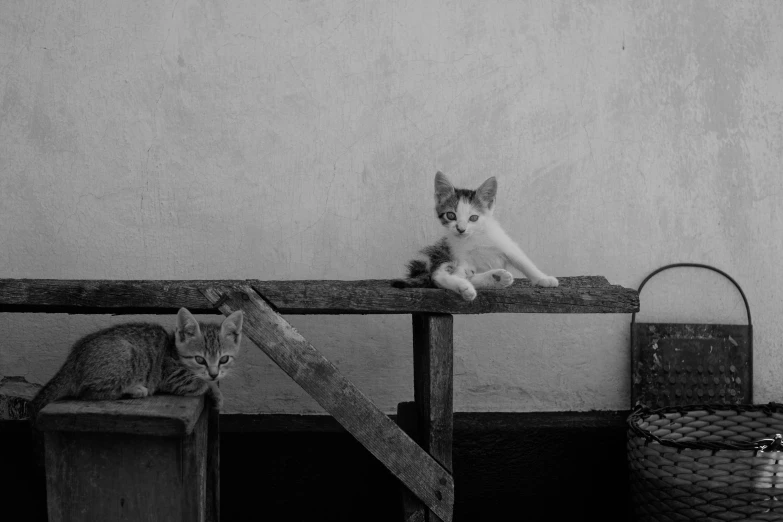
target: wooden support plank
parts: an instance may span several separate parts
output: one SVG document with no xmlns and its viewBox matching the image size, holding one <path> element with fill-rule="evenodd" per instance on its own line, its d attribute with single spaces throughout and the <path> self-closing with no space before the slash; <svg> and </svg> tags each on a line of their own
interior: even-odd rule
<svg viewBox="0 0 783 522">
<path fill-rule="evenodd" d="M 426 451 L 450 472 L 452 471 L 453 413 L 453 317 L 449 315 L 415 314 L 412 316 L 413 336 L 414 392 L 418 412 L 419 442 Z M 427 516 L 430 522 L 441 521 L 433 511 Z"/>
<path fill-rule="evenodd" d="M 385 415 L 285 320 L 271 309 L 263 299 L 248 285 L 206 287 L 203 292 L 212 303 L 221 303 L 220 310 L 226 315 L 241 309 L 245 314 L 244 332 L 247 336 L 393 473 L 407 487 L 445 522 L 452 520 L 453 504 L 453 477 Z"/>
<path fill-rule="evenodd" d="M 596 276 L 562 277 L 557 288 L 532 287 L 527 279 L 519 279 L 510 287 L 499 290 L 482 290 L 474 301 L 466 302 L 455 293 L 440 289 L 399 289 L 392 287 L 390 280 L 341 281 L 292 281 L 124 280 L 46 280 L 0 279 L 0 312 L 91 313 L 171 313 L 184 306 L 194 313 L 214 313 L 216 307 L 203 296 L 202 289 L 248 283 L 278 312 L 285 314 L 364 314 L 437 313 L 460 314 L 505 313 L 630 313 L 639 311 L 638 293 L 632 289 L 609 284 L 605 278 Z"/>
<path fill-rule="evenodd" d="M 420 442 L 418 430 L 418 409 L 415 402 L 404 402 L 398 404 L 396 421 L 399 427 L 415 441 Z M 423 503 L 404 486 L 401 486 L 401 500 L 403 515 L 403 522 L 426 522 L 426 508 Z"/>
</svg>

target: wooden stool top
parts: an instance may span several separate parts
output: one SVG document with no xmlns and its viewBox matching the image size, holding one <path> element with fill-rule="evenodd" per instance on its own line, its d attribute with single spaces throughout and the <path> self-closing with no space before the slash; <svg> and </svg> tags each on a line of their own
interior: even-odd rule
<svg viewBox="0 0 783 522">
<path fill-rule="evenodd" d="M 182 437 L 192 433 L 204 407 L 204 396 L 190 397 L 167 395 L 155 395 L 141 399 L 127 399 L 108 401 L 86 401 L 74 400 L 53 402 L 44 407 L 39 413 L 37 425 L 41 431 L 93 432 L 116 433 L 170 437 Z"/>
</svg>

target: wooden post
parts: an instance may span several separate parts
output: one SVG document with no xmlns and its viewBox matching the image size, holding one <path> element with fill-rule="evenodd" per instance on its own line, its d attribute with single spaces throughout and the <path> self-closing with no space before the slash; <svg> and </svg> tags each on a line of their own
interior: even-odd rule
<svg viewBox="0 0 783 522">
<path fill-rule="evenodd" d="M 413 333 L 414 395 L 419 415 L 418 423 L 419 435 L 419 442 L 426 451 L 448 471 L 452 472 L 453 408 L 453 317 L 448 314 L 413 314 L 412 319 Z M 429 522 L 442 521 L 431 510 L 428 518 Z"/>
<path fill-rule="evenodd" d="M 400 485 L 403 515 L 403 522 L 425 522 L 427 510 L 425 505 L 405 486 Z M 397 423 L 403 431 L 409 435 L 415 441 L 420 441 L 418 430 L 418 409 L 415 402 L 404 402 L 397 405 Z"/>
</svg>

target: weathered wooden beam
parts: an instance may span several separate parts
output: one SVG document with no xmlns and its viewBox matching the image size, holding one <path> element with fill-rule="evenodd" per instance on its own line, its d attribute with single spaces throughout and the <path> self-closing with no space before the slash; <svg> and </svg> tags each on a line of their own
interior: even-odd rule
<svg viewBox="0 0 783 522">
<path fill-rule="evenodd" d="M 509 288 L 498 290 L 482 290 L 474 301 L 466 302 L 455 293 L 440 289 L 399 289 L 392 287 L 390 280 L 330 281 L 273 281 L 145 280 L 63 280 L 41 279 L 0 279 L 0 312 L 91 313 L 125 314 L 130 313 L 169 313 L 183 306 L 195 313 L 216 313 L 216 307 L 201 294 L 205 288 L 246 284 L 255 289 L 277 312 L 285 314 L 386 314 L 419 313 L 475 314 L 492 313 L 630 313 L 639 311 L 638 293 L 632 289 L 610 284 L 601 276 L 562 277 L 557 288 L 532 287 L 527 279 L 519 279 Z"/>
<path fill-rule="evenodd" d="M 453 316 L 444 314 L 412 314 L 413 344 L 414 388 L 415 402 L 418 408 L 418 441 L 426 451 L 451 473 L 452 469 L 453 409 Z M 441 522 L 436 513 L 430 512 L 427 518 L 428 522 Z"/>
<path fill-rule="evenodd" d="M 220 310 L 227 315 L 237 310 L 243 310 L 245 317 L 243 330 L 246 335 L 377 458 L 407 487 L 444 521 L 451 521 L 454 501 L 453 477 L 382 412 L 286 321 L 278 314 L 248 285 L 204 287 L 204 294 L 212 302 L 220 305 Z"/>
<path fill-rule="evenodd" d="M 398 289 L 391 286 L 391 280 L 346 281 L 254 281 L 250 284 L 281 313 L 327 313 L 438 313 L 461 314 L 504 313 L 629 313 L 634 309 L 638 309 L 638 296 L 637 291 L 609 284 L 605 277 L 562 278 L 558 288 L 544 288 L 532 287 L 527 279 L 517 279 L 513 285 L 505 289 L 480 291 L 477 298 L 468 303 L 455 293 L 441 289 Z"/>
<path fill-rule="evenodd" d="M 202 281 L 130 280 L 68 280 L 46 279 L 0 279 L 0 312 L 31 312 L 88 314 L 97 313 L 112 314 L 135 313 L 168 313 L 184 306 L 193 312 L 202 311 L 209 313 L 216 313 L 215 307 L 204 297 L 200 290 Z M 204 281 L 207 286 L 214 282 Z"/>
</svg>

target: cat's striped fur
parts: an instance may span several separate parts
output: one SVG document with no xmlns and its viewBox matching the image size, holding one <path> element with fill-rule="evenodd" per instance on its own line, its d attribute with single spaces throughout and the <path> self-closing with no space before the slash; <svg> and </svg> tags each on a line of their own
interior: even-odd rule
<svg viewBox="0 0 783 522">
<path fill-rule="evenodd" d="M 64 398 L 91 400 L 104 400 L 132 397 L 136 398 L 159 393 L 192 396 L 209 392 L 218 408 L 222 405 L 222 397 L 216 383 L 228 372 L 240 348 L 243 317 L 242 311 L 234 312 L 219 325 L 199 322 L 183 307 L 177 314 L 177 325 L 173 333 L 169 333 L 163 326 L 152 323 L 130 323 L 113 326 L 85 336 L 74 344 L 61 368 L 30 402 L 30 418 L 34 422 L 40 409 L 50 402 Z"/>
</svg>

